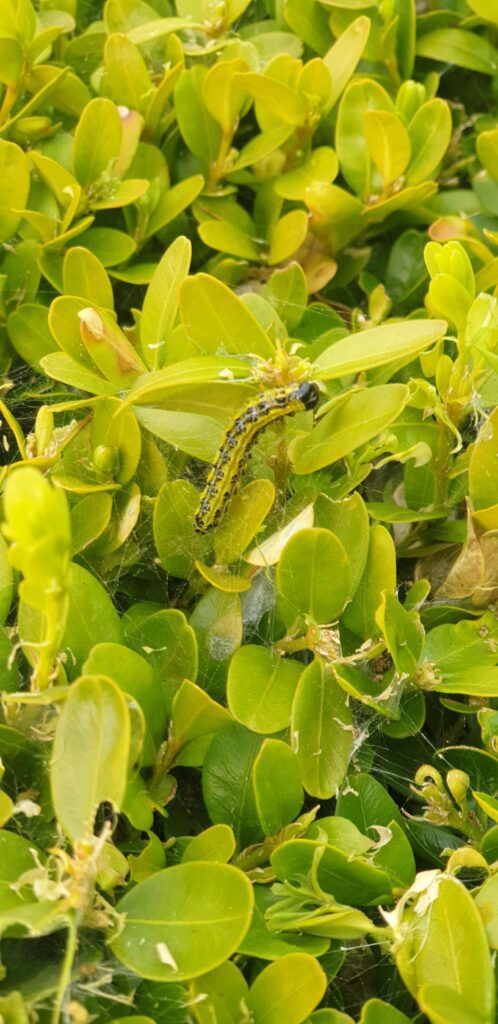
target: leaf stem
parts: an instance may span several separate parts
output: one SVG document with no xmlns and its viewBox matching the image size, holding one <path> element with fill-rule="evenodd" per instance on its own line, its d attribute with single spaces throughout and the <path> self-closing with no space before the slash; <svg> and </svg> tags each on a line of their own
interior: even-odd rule
<svg viewBox="0 0 498 1024">
<path fill-rule="evenodd" d="M 54 1003 L 51 1020 L 51 1024 L 59 1024 L 61 1014 L 67 990 L 70 984 L 73 965 L 77 947 L 78 932 L 77 925 L 77 919 L 75 914 L 71 914 L 68 923 L 68 933 L 61 973 Z"/>
</svg>

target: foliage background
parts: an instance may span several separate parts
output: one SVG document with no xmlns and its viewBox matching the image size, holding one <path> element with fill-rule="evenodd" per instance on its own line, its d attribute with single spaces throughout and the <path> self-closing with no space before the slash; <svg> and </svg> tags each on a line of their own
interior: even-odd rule
<svg viewBox="0 0 498 1024">
<path fill-rule="evenodd" d="M 494 951 L 498 948 L 498 474 L 498 238 L 497 13 L 495 0 L 375 0 L 3 0 L 0 11 L 0 345 L 3 465 L 0 552 L 0 935 L 0 1019 L 10 1024 L 40 1021 L 196 1024 L 492 1024 L 496 1019 Z M 320 409 L 284 419 L 260 435 L 236 495 L 214 533 L 195 534 L 193 518 L 209 466 L 237 411 L 266 388 L 305 380 L 320 384 Z"/>
</svg>

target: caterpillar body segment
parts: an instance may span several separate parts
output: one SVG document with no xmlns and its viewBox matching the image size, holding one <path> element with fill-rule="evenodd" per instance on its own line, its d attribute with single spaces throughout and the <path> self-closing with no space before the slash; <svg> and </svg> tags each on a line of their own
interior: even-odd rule
<svg viewBox="0 0 498 1024">
<path fill-rule="evenodd" d="M 320 394 L 317 384 L 310 382 L 303 383 L 273 388 L 262 393 L 259 397 L 250 399 L 242 408 L 227 430 L 215 461 L 208 475 L 204 489 L 200 496 L 198 508 L 194 517 L 194 528 L 196 532 L 204 534 L 216 526 L 238 486 L 242 472 L 251 448 L 260 432 L 280 418 L 316 408 Z"/>
</svg>

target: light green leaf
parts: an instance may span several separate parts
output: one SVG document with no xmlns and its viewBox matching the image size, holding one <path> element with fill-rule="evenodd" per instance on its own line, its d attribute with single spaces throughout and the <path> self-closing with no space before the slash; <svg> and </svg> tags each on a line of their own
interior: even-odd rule
<svg viewBox="0 0 498 1024">
<path fill-rule="evenodd" d="M 266 739 L 263 743 L 254 763 L 253 776 L 255 800 L 258 814 L 265 835 L 272 836 L 296 819 L 302 808 L 304 797 L 301 781 L 299 760 L 288 744 L 276 739 Z"/>
<path fill-rule="evenodd" d="M 191 862 L 165 869 L 140 882 L 126 894 L 117 906 L 118 913 L 125 915 L 124 927 L 111 943 L 114 954 L 139 977 L 160 981 L 176 982 L 201 975 L 223 963 L 233 954 L 246 933 L 250 923 L 254 899 L 251 885 L 245 874 L 233 866 L 215 863 Z"/>
<path fill-rule="evenodd" d="M 315 0 L 309 0 L 305 4 L 300 0 L 285 0 L 284 7 L 284 17 L 293 32 L 311 48 L 322 56 L 324 55 L 331 37 L 326 13 L 320 3 Z"/>
<path fill-rule="evenodd" d="M 362 15 L 351 23 L 335 42 L 324 57 L 325 63 L 331 73 L 332 83 L 332 93 L 327 105 L 327 110 L 332 108 L 340 97 L 353 74 L 361 57 L 369 36 L 371 25 L 370 17 Z M 362 0 L 360 7 L 370 6 L 370 2 L 364 4 Z"/>
<path fill-rule="evenodd" d="M 236 1024 L 240 1017 L 241 1008 L 247 995 L 248 989 L 247 983 L 239 967 L 233 961 L 227 961 L 219 967 L 198 979 L 194 979 L 189 986 L 190 990 L 189 997 L 193 997 L 196 1007 L 195 1014 L 198 1024 L 210 1024 L 214 1021 L 218 1024 Z"/>
<path fill-rule="evenodd" d="M 158 232 L 175 219 L 195 200 L 204 187 L 204 177 L 199 174 L 195 174 L 179 182 L 170 189 L 163 189 L 158 202 L 147 222 L 146 238 Z"/>
<path fill-rule="evenodd" d="M 454 877 L 442 877 L 432 880 L 430 899 L 420 906 L 417 914 L 412 906 L 403 913 L 404 933 L 397 946 L 395 954 L 397 966 L 405 984 L 416 999 L 425 1006 L 425 993 L 429 994 L 428 1005 L 431 1001 L 429 989 L 442 986 L 456 993 L 463 1007 L 467 1004 L 477 1021 L 488 1022 L 494 1018 L 495 1006 L 495 990 L 493 966 L 482 919 L 472 897 L 463 884 Z M 440 1024 L 444 1017 L 432 1017 L 433 1024 Z M 470 1019 L 460 1016 L 461 1022 Z M 441 1005 L 440 999 L 436 998 L 437 1004 Z"/>
<path fill-rule="evenodd" d="M 443 984 L 431 984 L 423 987 L 420 992 L 419 1001 L 420 1006 L 432 1024 L 486 1024 L 481 1014 L 475 1012 L 472 1004 L 451 987 Z"/>
<path fill-rule="evenodd" d="M 120 150 L 122 138 L 122 126 L 118 109 L 112 101 L 104 98 L 94 98 L 86 106 L 76 127 L 73 150 L 73 169 L 78 182 L 85 187 L 91 186 L 106 172 L 110 173 Z"/>
<path fill-rule="evenodd" d="M 396 553 L 392 538 L 386 528 L 377 524 L 373 524 L 370 531 L 370 541 L 365 569 L 354 598 L 343 614 L 343 621 L 348 628 L 357 635 L 366 640 L 376 633 L 376 613 L 382 599 L 382 592 L 394 593 L 396 582 Z"/>
<path fill-rule="evenodd" d="M 113 33 L 107 39 L 104 51 L 106 82 L 111 99 L 117 103 L 138 111 L 142 110 L 145 98 L 152 88 L 147 66 L 137 46 L 132 43 L 124 34 Z"/>
<path fill-rule="evenodd" d="M 234 78 L 234 82 L 246 91 L 254 100 L 262 102 L 267 110 L 273 114 L 280 120 L 287 124 L 295 126 L 300 125 L 304 122 L 307 110 L 305 100 L 283 82 L 279 81 L 267 74 L 248 72 L 237 74 Z"/>
<path fill-rule="evenodd" d="M 227 254 L 243 259 L 259 261 L 261 257 L 261 250 L 256 241 L 239 226 L 224 220 L 212 220 L 206 219 L 198 227 L 199 235 L 204 243 L 212 248 Z"/>
<path fill-rule="evenodd" d="M 95 815 L 98 807 L 103 801 L 109 801 L 119 810 L 125 794 L 130 737 L 130 720 L 126 699 L 121 690 L 106 676 L 83 676 L 72 686 L 57 726 L 54 743 L 51 771 L 52 792 L 55 810 L 61 826 L 73 842 L 92 833 Z"/>
<path fill-rule="evenodd" d="M 411 320 L 403 322 L 388 323 L 345 338 L 338 341 L 319 356 L 314 364 L 316 373 L 319 378 L 325 380 L 337 378 L 350 373 L 355 373 L 400 360 L 410 360 L 434 344 L 444 336 L 447 326 L 443 320 Z"/>
<path fill-rule="evenodd" d="M 20 79 L 23 66 L 23 51 L 21 46 L 17 39 L 4 37 L 0 39 L 0 81 L 4 84 L 12 86 Z"/>
<path fill-rule="evenodd" d="M 347 182 L 355 193 L 367 201 L 373 190 L 371 178 L 371 163 L 368 153 L 365 131 L 365 113 L 369 110 L 394 112 L 393 103 L 385 89 L 372 79 L 361 79 L 350 84 L 342 97 L 338 112 L 335 145 L 342 173 Z"/>
<path fill-rule="evenodd" d="M 254 763 L 265 737 L 257 735 L 238 723 L 234 723 L 215 736 L 205 758 L 202 773 L 202 785 L 204 801 L 210 818 L 213 823 L 225 823 L 231 826 L 240 847 L 259 841 L 263 836 L 261 825 L 256 806 L 253 781 Z"/>
<path fill-rule="evenodd" d="M 277 223 L 271 235 L 270 248 L 268 256 L 268 262 L 270 266 L 284 262 L 303 244 L 308 231 L 309 217 L 305 210 L 294 210 L 284 215 Z"/>
<path fill-rule="evenodd" d="M 145 296 L 140 323 L 142 350 L 147 357 L 148 364 L 151 369 L 162 365 L 165 360 L 168 337 L 173 327 L 178 309 L 179 294 L 181 283 L 188 274 L 191 257 L 191 243 L 185 236 L 179 236 L 165 252 L 155 271 Z"/>
<path fill-rule="evenodd" d="M 86 299 L 90 303 L 95 303 L 100 306 L 112 310 L 114 305 L 113 289 L 109 278 L 99 259 L 92 252 L 80 246 L 66 250 L 63 265 L 63 284 L 65 293 Z"/>
<path fill-rule="evenodd" d="M 182 319 L 190 339 L 206 353 L 226 352 L 232 354 L 256 354 L 269 359 L 273 353 L 273 347 L 267 335 L 254 316 L 235 293 L 219 280 L 201 272 L 184 280 L 180 289 L 180 308 Z"/>
<path fill-rule="evenodd" d="M 263 647 L 247 644 L 237 651 L 231 661 L 227 681 L 227 699 L 230 710 L 236 719 L 254 732 L 268 734 L 278 732 L 289 725 L 293 698 L 302 670 L 302 665 L 295 661 L 275 655 Z"/>
<path fill-rule="evenodd" d="M 179 479 L 163 484 L 158 494 L 154 509 L 153 530 L 155 544 L 163 567 L 166 571 L 179 578 L 187 579 L 193 572 L 196 560 L 205 561 L 211 542 L 193 531 L 193 518 L 198 505 L 199 493 L 189 481 Z"/>
<path fill-rule="evenodd" d="M 411 151 L 412 157 L 406 173 L 406 181 L 409 186 L 417 185 L 429 177 L 435 172 L 443 157 L 449 145 L 452 128 L 451 114 L 447 103 L 441 99 L 435 98 L 422 105 L 417 111 L 408 126 L 408 133 L 411 145 Z"/>
<path fill-rule="evenodd" d="M 365 133 L 368 149 L 371 158 L 380 173 L 384 186 L 390 185 L 402 175 L 409 163 L 412 151 L 409 135 L 400 118 L 390 110 L 366 110 L 364 115 Z"/>
<path fill-rule="evenodd" d="M 217 561 L 221 565 L 229 564 L 234 561 L 244 552 L 259 530 L 275 501 L 275 488 L 271 481 L 264 479 L 251 481 L 234 496 L 216 531 L 215 540 L 215 549 Z"/>
<path fill-rule="evenodd" d="M 116 390 L 115 386 L 82 365 L 70 356 L 63 352 L 54 352 L 40 358 L 40 366 L 49 377 L 89 394 L 101 396 L 112 395 Z"/>
<path fill-rule="evenodd" d="M 351 576 L 347 554 L 338 538 L 329 529 L 302 529 L 293 535 L 286 545 L 279 560 L 276 578 L 279 608 L 286 624 L 290 627 L 301 617 L 306 617 L 319 624 L 329 624 L 339 617 L 351 595 Z"/>
<path fill-rule="evenodd" d="M 337 794 L 347 772 L 352 746 L 352 718 L 346 695 L 337 684 L 329 667 L 320 659 L 315 659 L 302 673 L 295 695 L 292 708 L 291 734 L 293 748 L 298 758 L 301 770 L 301 780 L 306 791 L 312 796 L 321 799 L 328 799 Z"/>
<path fill-rule="evenodd" d="M 176 86 L 175 93 L 175 108 L 180 131 L 189 149 L 207 165 L 216 159 L 219 151 L 221 136 L 221 126 L 208 111 L 204 103 L 203 96 L 204 83 L 208 72 L 207 68 L 199 65 L 183 71 Z"/>
<path fill-rule="evenodd" d="M 236 847 L 235 839 L 232 829 L 227 825 L 221 823 L 207 828 L 191 839 L 182 858 L 182 863 L 194 861 L 214 861 L 220 863 L 227 863 L 232 858 Z"/>
<path fill-rule="evenodd" d="M 336 462 L 379 434 L 400 415 L 409 398 L 409 391 L 405 384 L 387 384 L 352 393 L 340 397 L 336 404 L 319 421 L 310 434 L 294 438 L 289 447 L 289 452 L 295 473 L 305 474 L 315 471 Z"/>
<path fill-rule="evenodd" d="M 417 55 L 439 61 L 445 62 L 486 74 L 496 74 L 498 67 L 498 50 L 484 37 L 464 29 L 447 27 L 449 28 L 438 29 L 423 35 L 418 40 L 416 49 Z"/>
<path fill-rule="evenodd" d="M 493 0 L 468 0 L 468 3 L 472 10 L 482 19 L 495 25 L 498 25 L 498 11 Z"/>
<path fill-rule="evenodd" d="M 321 1000 L 327 987 L 327 978 L 321 966 L 315 958 L 303 953 L 292 953 L 281 958 L 263 969 L 254 982 L 246 999 L 246 1004 L 253 1017 L 255 1024 L 301 1024 L 309 1015 Z"/>
<path fill-rule="evenodd" d="M 0 139 L 0 179 L 2 183 L 2 188 L 0 194 L 0 242 L 8 241 L 15 233 L 23 216 L 16 212 L 26 207 L 30 185 L 30 172 L 28 159 L 21 148 L 13 143 Z"/>
</svg>

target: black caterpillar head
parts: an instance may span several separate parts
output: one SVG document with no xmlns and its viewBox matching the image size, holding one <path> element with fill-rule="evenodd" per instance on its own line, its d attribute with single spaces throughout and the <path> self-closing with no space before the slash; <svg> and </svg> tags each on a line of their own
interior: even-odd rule
<svg viewBox="0 0 498 1024">
<path fill-rule="evenodd" d="M 293 393 L 292 397 L 302 402 L 307 410 L 315 409 L 319 401 L 320 395 L 319 386 L 313 382 L 303 382 Z"/>
</svg>

